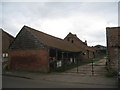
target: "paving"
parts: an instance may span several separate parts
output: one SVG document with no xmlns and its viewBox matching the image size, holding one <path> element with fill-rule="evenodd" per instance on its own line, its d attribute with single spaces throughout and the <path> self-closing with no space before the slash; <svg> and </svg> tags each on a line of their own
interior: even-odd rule
<svg viewBox="0 0 120 90">
<path fill-rule="evenodd" d="M 64 72 L 58 73 L 46 73 L 48 74 L 42 73 L 37 73 L 27 72 L 11 71 L 4 72 L 3 75 L 14 76 L 28 79 L 39 80 L 43 80 L 49 82 L 65 83 L 72 84 L 76 84 L 81 85 L 79 84 L 88 85 L 92 85 L 91 88 L 94 88 L 96 86 L 98 88 L 116 88 L 117 86 L 117 81 L 116 83 L 117 79 L 115 77 L 109 78 L 104 75 L 107 73 L 107 72 L 105 68 L 105 59 L 101 59 L 101 60 L 94 63 L 94 75 L 92 75 L 91 68 L 92 70 L 91 64 L 89 64 L 81 66 L 78 67 L 78 74 L 77 72 L 77 68 L 74 68 L 70 70 Z"/>
</svg>

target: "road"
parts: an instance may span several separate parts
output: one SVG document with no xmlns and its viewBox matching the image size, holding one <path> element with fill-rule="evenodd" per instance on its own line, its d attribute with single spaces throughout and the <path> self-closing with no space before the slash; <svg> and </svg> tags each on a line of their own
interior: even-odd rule
<svg viewBox="0 0 120 90">
<path fill-rule="evenodd" d="M 3 81 L 2 86 L 3 84 L 2 88 L 49 88 L 47 87 L 52 88 L 56 88 L 65 87 L 69 87 L 69 85 L 60 83 L 52 82 L 45 81 L 41 80 L 34 80 L 22 78 L 14 77 L 3 76 Z"/>
<path fill-rule="evenodd" d="M 41 80 L 36 80 L 21 78 L 15 77 L 3 76 L 3 81 L 2 86 L 3 84 L 2 88 L 101 88 L 99 87 L 104 88 L 117 88 L 113 85 L 108 85 L 110 86 L 96 84 L 92 85 L 94 84 L 79 83 L 71 83 L 63 82 L 55 81 Z"/>
<path fill-rule="evenodd" d="M 9 74 L 13 74 L 17 76 L 19 76 L 28 77 L 32 79 L 29 79 L 18 77 L 4 76 L 2 77 L 3 81 L 2 86 L 3 84 L 3 88 L 117 88 L 117 85 L 116 78 L 109 78 L 105 77 L 105 73 L 107 72 L 105 69 L 105 59 L 101 59 L 100 61 L 94 63 L 94 75 L 92 75 L 91 70 L 91 64 L 88 64 L 83 66 L 79 66 L 79 73 L 76 73 L 76 68 L 69 70 L 65 72 L 59 73 L 43 74 L 38 73 L 22 72 L 9 72 Z"/>
</svg>

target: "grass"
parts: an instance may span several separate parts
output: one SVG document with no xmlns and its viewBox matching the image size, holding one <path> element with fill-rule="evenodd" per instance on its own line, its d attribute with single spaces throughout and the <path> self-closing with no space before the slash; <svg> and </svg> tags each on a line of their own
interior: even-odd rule
<svg viewBox="0 0 120 90">
<path fill-rule="evenodd" d="M 112 73 L 108 72 L 105 76 L 111 78 L 117 76 L 117 72 L 110 72 Z"/>
<path fill-rule="evenodd" d="M 97 58 L 91 59 L 90 59 L 86 61 L 78 62 L 78 64 L 72 64 L 58 68 L 54 71 L 59 72 L 63 72 L 67 70 L 69 70 L 78 66 L 86 65 L 87 64 L 92 63 L 92 60 L 94 62 L 98 61 L 103 58 L 105 57 L 105 55 Z"/>
</svg>

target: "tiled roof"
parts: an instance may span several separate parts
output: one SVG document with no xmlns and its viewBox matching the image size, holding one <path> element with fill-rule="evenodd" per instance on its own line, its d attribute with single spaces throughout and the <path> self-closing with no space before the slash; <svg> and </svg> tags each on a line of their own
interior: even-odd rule
<svg viewBox="0 0 120 90">
<path fill-rule="evenodd" d="M 2 52 L 8 52 L 8 48 L 11 43 L 14 39 L 14 37 L 13 36 L 9 34 L 5 31 L 2 29 L 0 29 L 2 32 Z"/>
<path fill-rule="evenodd" d="M 76 34 L 72 34 L 71 31 L 64 39 L 64 40 L 68 37 L 70 36 L 76 39 L 79 43 L 78 42 L 76 46 L 80 49 L 84 51 L 84 50 L 95 51 L 95 48 L 93 47 L 87 46 L 87 44 L 78 38 Z"/>
<path fill-rule="evenodd" d="M 54 48 L 66 51 L 75 52 L 79 52 L 82 50 L 80 48 L 76 47 L 76 45 L 67 41 L 65 41 L 62 39 L 56 37 L 42 32 L 34 29 L 30 27 L 26 26 L 24 26 L 23 29 L 25 29 L 32 33 L 37 39 L 45 45 L 51 48 Z"/>
</svg>

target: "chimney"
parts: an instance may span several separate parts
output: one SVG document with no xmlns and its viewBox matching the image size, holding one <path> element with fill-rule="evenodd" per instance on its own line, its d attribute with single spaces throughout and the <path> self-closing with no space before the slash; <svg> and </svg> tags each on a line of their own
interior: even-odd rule
<svg viewBox="0 0 120 90">
<path fill-rule="evenodd" d="M 87 41 L 86 39 L 84 43 L 87 45 Z"/>
</svg>

